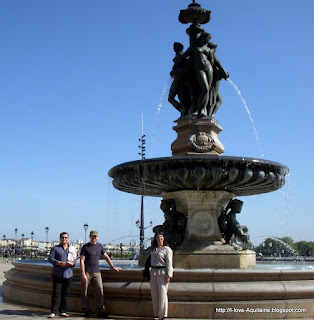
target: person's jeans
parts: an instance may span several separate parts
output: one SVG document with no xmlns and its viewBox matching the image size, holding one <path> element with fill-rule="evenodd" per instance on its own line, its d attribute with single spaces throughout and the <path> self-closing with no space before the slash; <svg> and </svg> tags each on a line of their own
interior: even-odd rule
<svg viewBox="0 0 314 320">
<path fill-rule="evenodd" d="M 81 284 L 81 293 L 83 308 L 84 311 L 90 311 L 88 296 L 88 288 L 91 283 L 92 283 L 95 296 L 95 302 L 98 314 L 104 311 L 104 303 L 103 286 L 101 274 L 100 272 L 93 273 L 89 272 L 86 272 L 87 281 L 86 282 Z"/>
<path fill-rule="evenodd" d="M 53 275 L 53 291 L 51 303 L 51 312 L 53 313 L 57 313 L 60 297 L 61 296 L 60 306 L 59 308 L 59 312 L 62 313 L 66 312 L 67 306 L 67 298 L 71 283 L 71 278 L 60 278 Z"/>
</svg>

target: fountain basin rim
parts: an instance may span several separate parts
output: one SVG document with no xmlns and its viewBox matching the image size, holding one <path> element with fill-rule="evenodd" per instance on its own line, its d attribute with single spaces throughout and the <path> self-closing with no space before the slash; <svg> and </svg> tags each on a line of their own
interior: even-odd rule
<svg viewBox="0 0 314 320">
<path fill-rule="evenodd" d="M 282 269 L 276 268 L 262 269 L 215 269 L 211 268 L 207 269 L 190 269 L 174 268 L 174 272 L 178 278 L 184 277 L 187 275 L 191 276 L 196 275 L 210 275 L 223 278 L 228 274 L 231 278 L 233 274 L 240 277 L 238 278 L 241 279 L 241 275 L 246 277 L 246 280 L 249 277 L 255 278 L 262 275 L 271 277 L 275 277 L 282 276 L 289 277 L 295 275 L 303 275 L 304 279 L 314 280 L 314 269 L 289 269 Z M 34 272 L 38 270 L 36 269 L 42 270 L 47 268 L 52 270 L 52 266 L 49 262 L 44 260 L 30 261 L 20 261 L 16 260 L 11 262 L 17 270 L 25 269 L 25 272 L 28 273 L 28 271 Z M 133 268 L 125 269 L 121 269 L 119 273 L 114 272 L 108 268 L 101 267 L 100 269 L 102 273 L 104 272 L 111 277 L 116 278 L 123 278 L 127 274 L 137 274 L 142 275 L 143 271 L 142 267 Z M 78 265 L 72 270 L 76 273 L 80 273 L 80 269 Z"/>
<path fill-rule="evenodd" d="M 164 193 L 183 191 L 225 191 L 237 196 L 244 196 L 264 193 L 274 191 L 282 187 L 285 182 L 285 178 L 289 173 L 289 169 L 280 163 L 268 160 L 255 158 L 214 155 L 189 155 L 187 156 L 179 156 L 155 158 L 126 162 L 116 166 L 111 169 L 108 174 L 113 179 L 112 184 L 117 189 L 129 193 L 148 196 L 162 197 Z"/>
<path fill-rule="evenodd" d="M 287 174 L 289 174 L 289 170 L 288 167 L 278 162 L 273 161 L 264 159 L 247 157 L 233 156 L 209 155 L 191 155 L 189 156 L 182 156 L 162 157 L 139 160 L 130 161 L 117 165 L 110 169 L 108 173 L 109 177 L 114 178 L 116 170 L 117 170 L 122 166 L 139 164 L 143 164 L 147 163 L 148 164 L 153 162 L 156 163 L 168 161 L 173 162 L 178 162 L 185 161 L 183 162 L 196 161 L 222 161 L 226 162 L 233 161 L 240 163 L 248 163 L 248 162 L 264 164 L 276 166 L 281 168 L 287 171 Z"/>
</svg>

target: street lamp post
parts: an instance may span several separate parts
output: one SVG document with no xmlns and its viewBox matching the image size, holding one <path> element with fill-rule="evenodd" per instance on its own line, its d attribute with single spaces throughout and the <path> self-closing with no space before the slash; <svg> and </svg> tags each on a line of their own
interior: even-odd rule
<svg viewBox="0 0 314 320">
<path fill-rule="evenodd" d="M 32 230 L 31 235 L 31 260 L 33 256 L 33 243 L 34 233 Z"/>
<path fill-rule="evenodd" d="M 151 220 L 149 226 L 144 227 L 143 225 L 143 221 L 138 220 L 136 221 L 136 225 L 140 230 L 140 249 L 141 251 L 144 250 L 144 230 L 152 226 L 152 222 Z"/>
<path fill-rule="evenodd" d="M 4 243 L 4 248 L 3 255 L 5 255 L 6 247 L 6 236 L 4 233 L 3 237 Z"/>
<path fill-rule="evenodd" d="M 145 196 L 141 195 L 141 211 L 140 220 L 137 220 L 136 225 L 139 227 L 140 231 L 140 250 L 143 250 L 144 248 L 144 229 L 148 228 L 149 226 L 148 227 L 144 227 L 144 197 Z M 143 118 L 143 112 L 142 115 L 142 120 L 141 133 L 141 137 L 139 140 L 140 144 L 141 143 L 138 147 L 139 147 L 140 151 L 138 154 L 140 155 L 142 160 L 145 160 L 145 156 L 146 148 L 145 146 L 146 142 L 144 133 Z M 152 221 L 151 220 L 150 226 L 152 225 Z"/>
<path fill-rule="evenodd" d="M 86 222 L 83 226 L 85 231 L 85 242 L 86 244 L 87 236 L 88 225 Z"/>
<path fill-rule="evenodd" d="M 49 228 L 48 225 L 45 229 L 46 233 L 46 250 L 48 250 L 48 236 Z"/>
<path fill-rule="evenodd" d="M 21 235 L 21 240 L 22 254 L 24 250 L 24 236 L 25 236 L 23 232 Z"/>
<path fill-rule="evenodd" d="M 32 230 L 31 235 L 31 248 L 33 245 L 34 232 Z"/>
<path fill-rule="evenodd" d="M 17 234 L 18 230 L 16 227 L 14 231 L 15 231 L 15 244 L 14 249 L 15 259 L 16 257 L 16 253 L 17 239 Z"/>
</svg>

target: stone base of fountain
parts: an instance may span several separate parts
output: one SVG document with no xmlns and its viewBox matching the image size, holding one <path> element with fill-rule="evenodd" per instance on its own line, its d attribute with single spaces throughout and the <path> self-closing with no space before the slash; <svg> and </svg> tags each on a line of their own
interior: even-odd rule
<svg viewBox="0 0 314 320">
<path fill-rule="evenodd" d="M 175 268 L 190 269 L 253 269 L 256 265 L 256 252 L 249 250 L 242 250 L 238 251 L 228 245 L 214 244 L 203 250 L 199 251 L 173 250 L 173 264 Z M 150 249 L 140 252 L 139 259 L 139 266 L 144 267 L 147 259 L 150 253 Z"/>
<path fill-rule="evenodd" d="M 219 245 L 212 245 L 207 250 L 188 252 L 190 251 L 175 251 L 174 256 L 174 264 L 176 268 L 191 269 L 222 269 L 220 268 L 229 269 L 250 269 L 255 267 L 256 263 L 256 254 L 254 251 L 246 250 L 236 251 L 233 247 L 229 246 Z"/>
<path fill-rule="evenodd" d="M 232 193 L 224 191 L 202 191 L 187 190 L 167 193 L 162 194 L 164 200 L 173 199 L 175 200 L 177 211 L 185 214 L 187 218 L 187 224 L 183 242 L 181 246 L 175 250 L 174 257 L 174 266 L 177 268 L 192 269 L 217 268 L 215 269 L 226 268 L 254 268 L 256 264 L 256 257 L 255 252 L 247 250 L 236 251 L 232 246 L 225 244 L 218 226 L 218 219 L 223 209 L 234 195 Z"/>
<path fill-rule="evenodd" d="M 186 190 L 181 191 L 162 193 L 163 200 L 167 200 L 171 199 L 175 200 L 176 210 L 186 216 L 187 222 L 183 243 L 178 248 L 174 250 L 174 267 L 186 269 L 207 269 L 209 268 L 220 269 L 224 268 L 231 269 L 235 268 L 244 269 L 254 268 L 256 264 L 256 256 L 255 252 L 248 250 L 236 250 L 231 246 L 225 243 L 220 232 L 218 224 L 218 219 L 223 209 L 229 201 L 234 196 L 232 193 L 224 191 L 205 191 Z M 139 265 L 144 266 L 149 254 L 149 249 L 140 254 Z"/>
<path fill-rule="evenodd" d="M 196 319 L 294 319 L 298 318 L 313 319 L 314 313 L 314 270 L 189 270 L 175 269 L 173 278 L 169 286 L 169 318 Z M 110 270 L 101 270 L 105 295 L 105 305 L 110 315 L 124 316 L 130 319 L 138 317 L 152 318 L 153 314 L 149 282 L 143 278 L 143 270 L 128 270 L 124 269 L 117 273 Z M 13 262 L 14 268 L 4 274 L 7 280 L 3 283 L 2 295 L 5 301 L 23 303 L 29 306 L 39 306 L 47 309 L 48 314 L 50 307 L 52 290 L 51 265 L 42 265 L 19 262 Z M 76 267 L 68 300 L 68 312 L 81 312 L 80 285 L 80 270 Z"/>
</svg>

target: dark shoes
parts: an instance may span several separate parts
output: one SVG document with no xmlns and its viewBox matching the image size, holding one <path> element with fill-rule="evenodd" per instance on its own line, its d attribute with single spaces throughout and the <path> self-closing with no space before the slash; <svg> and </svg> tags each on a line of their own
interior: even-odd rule
<svg viewBox="0 0 314 320">
<path fill-rule="evenodd" d="M 98 318 L 108 318 L 108 313 L 106 312 L 102 312 L 98 314 Z"/>
<path fill-rule="evenodd" d="M 89 318 L 91 315 L 90 311 L 85 311 L 84 313 L 84 317 L 87 318 Z"/>
<path fill-rule="evenodd" d="M 108 313 L 106 312 L 100 312 L 102 313 L 98 313 L 98 318 L 104 318 L 102 319 L 108 318 Z M 91 316 L 91 312 L 89 311 L 85 311 L 84 316 L 86 318 L 90 318 Z"/>
</svg>

